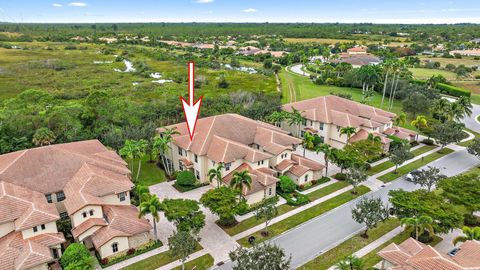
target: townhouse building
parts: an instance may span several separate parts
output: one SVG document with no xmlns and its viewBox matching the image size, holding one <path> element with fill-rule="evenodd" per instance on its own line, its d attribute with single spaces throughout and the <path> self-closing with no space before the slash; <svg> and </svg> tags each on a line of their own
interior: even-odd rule
<svg viewBox="0 0 480 270">
<path fill-rule="evenodd" d="M 321 177 L 324 166 L 318 163 L 295 154 L 294 150 L 302 141 L 289 135 L 281 129 L 272 125 L 251 119 L 235 114 L 225 114 L 199 119 L 197 123 L 194 137 L 191 141 L 185 122 L 158 129 L 160 135 L 166 129 L 175 129 L 179 134 L 174 134 L 170 147 L 171 151 L 166 156 L 173 171 L 191 170 L 200 182 L 204 183 L 209 181 L 208 174 L 209 170 L 223 164 L 222 174 L 223 178 L 222 184 L 229 185 L 234 173 L 238 171 L 248 170 L 252 179 L 252 186 L 249 190 L 245 186 L 242 192 L 249 204 L 259 203 L 262 199 L 275 196 L 276 190 L 276 184 L 280 175 L 288 175 L 299 185 L 308 183 Z M 217 186 L 215 180 L 212 185 Z"/>
</svg>

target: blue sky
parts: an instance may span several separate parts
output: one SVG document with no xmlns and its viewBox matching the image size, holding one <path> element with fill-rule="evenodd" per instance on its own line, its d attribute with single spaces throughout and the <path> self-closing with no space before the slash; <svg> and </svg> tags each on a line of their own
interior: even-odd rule
<svg viewBox="0 0 480 270">
<path fill-rule="evenodd" d="M 463 22 L 480 23 L 480 0 L 452 0 L 448 1 L 440 0 L 385 0 L 381 1 L 361 0 L 296 0 L 292 1 L 272 0 L 164 0 L 157 1 L 151 0 L 76 0 L 70 1 L 56 0 L 52 1 L 38 0 L 0 0 L 0 21 L 19 22 L 168 22 L 299 22 L 362 22 L 385 23 L 458 23 Z"/>
</svg>

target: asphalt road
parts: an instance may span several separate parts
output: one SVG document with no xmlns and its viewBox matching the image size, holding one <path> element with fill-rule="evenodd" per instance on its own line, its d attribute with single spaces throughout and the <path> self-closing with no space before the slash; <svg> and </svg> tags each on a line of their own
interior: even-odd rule
<svg viewBox="0 0 480 270">
<path fill-rule="evenodd" d="M 467 128 L 471 129 L 477 132 L 480 132 L 480 125 L 475 121 L 476 116 L 480 115 L 480 105 L 471 104 L 473 105 L 472 114 L 470 117 L 465 117 L 463 120 Z"/>
<path fill-rule="evenodd" d="M 356 199 L 327 213 L 311 220 L 271 240 L 284 249 L 287 254 L 291 254 L 292 258 L 292 265 L 295 269 L 353 235 L 359 232 L 364 227 L 354 221 L 351 217 L 351 208 L 356 203 Z M 450 176 L 456 175 L 478 164 L 478 160 L 474 157 L 468 154 L 465 149 L 453 153 L 428 165 L 440 168 L 443 174 Z M 386 203 L 388 200 L 388 191 L 396 189 L 413 190 L 420 188 L 407 181 L 402 178 L 392 182 L 382 189 L 374 192 L 369 193 L 363 196 L 382 198 Z M 231 264 L 230 262 L 217 269 L 231 269 Z"/>
</svg>

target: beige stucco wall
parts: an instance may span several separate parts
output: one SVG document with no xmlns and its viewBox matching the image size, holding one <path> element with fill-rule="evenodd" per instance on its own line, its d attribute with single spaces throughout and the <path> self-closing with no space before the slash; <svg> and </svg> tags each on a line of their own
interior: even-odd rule
<svg viewBox="0 0 480 270">
<path fill-rule="evenodd" d="M 318 180 L 313 177 L 314 176 L 312 171 L 307 171 L 306 173 L 299 177 L 296 176 L 289 172 L 286 173 L 286 175 L 290 177 L 297 185 L 303 185 L 312 181 L 313 180 Z M 308 179 L 309 180 L 305 181 L 305 176 L 308 175 Z"/>
<path fill-rule="evenodd" d="M 6 222 L 8 223 L 0 224 L 0 238 L 6 235 L 11 232 L 15 229 L 14 222 Z"/>
<path fill-rule="evenodd" d="M 273 185 L 266 187 L 266 189 L 265 190 L 261 190 L 257 192 L 250 194 L 244 197 L 249 205 L 255 204 L 260 202 L 264 199 L 269 198 L 275 196 L 276 191 L 275 190 L 276 185 L 274 183 Z M 269 196 L 269 189 L 271 189 L 271 193 Z"/>
<path fill-rule="evenodd" d="M 55 233 L 59 232 L 57 230 L 56 222 L 45 223 L 45 230 L 42 230 L 40 225 L 36 227 L 38 228 L 37 232 L 35 232 L 34 233 L 33 228 L 27 229 L 23 231 L 22 232 L 23 239 L 28 239 L 28 238 L 43 234 L 48 233 Z"/>
<path fill-rule="evenodd" d="M 148 242 L 153 239 L 152 234 L 151 232 L 144 232 L 146 233 L 142 233 L 129 237 L 128 238 L 129 247 L 132 248 L 137 248 L 142 245 Z"/>
<path fill-rule="evenodd" d="M 105 196 L 101 197 L 104 202 L 108 204 L 121 205 L 130 205 L 130 192 L 125 192 L 125 200 L 121 202 L 117 194 L 112 194 Z"/>
<path fill-rule="evenodd" d="M 290 150 L 286 150 L 276 156 L 270 158 L 270 166 L 273 167 L 274 167 L 282 161 L 286 159 L 291 159 L 291 152 Z M 281 157 L 283 153 L 288 155 L 284 158 Z"/>
<path fill-rule="evenodd" d="M 103 214 L 101 206 L 93 205 L 88 205 L 71 215 L 72 226 L 75 227 L 79 225 L 85 221 L 90 218 L 103 218 Z M 89 212 L 92 208 L 94 211 L 94 215 L 90 216 Z M 85 219 L 82 215 L 83 212 L 87 212 L 87 216 Z"/>
<path fill-rule="evenodd" d="M 115 237 L 106 243 L 102 246 L 100 248 L 98 251 L 102 259 L 103 258 L 108 257 L 120 253 L 129 249 L 129 244 L 128 237 Z M 114 253 L 113 253 L 111 244 L 116 243 L 114 242 L 118 243 L 118 252 Z"/>
</svg>

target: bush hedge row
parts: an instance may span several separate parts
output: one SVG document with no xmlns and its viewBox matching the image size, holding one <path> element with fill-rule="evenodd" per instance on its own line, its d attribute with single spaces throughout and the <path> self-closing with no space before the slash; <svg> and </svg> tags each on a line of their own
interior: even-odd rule
<svg viewBox="0 0 480 270">
<path fill-rule="evenodd" d="M 469 90 L 462 88 L 442 83 L 438 83 L 436 87 L 440 92 L 446 94 L 457 97 L 461 97 L 464 96 L 469 97 L 471 96 L 471 92 Z M 427 81 L 423 80 L 414 79 L 412 82 L 418 84 L 425 85 Z"/>
</svg>

